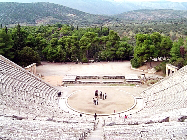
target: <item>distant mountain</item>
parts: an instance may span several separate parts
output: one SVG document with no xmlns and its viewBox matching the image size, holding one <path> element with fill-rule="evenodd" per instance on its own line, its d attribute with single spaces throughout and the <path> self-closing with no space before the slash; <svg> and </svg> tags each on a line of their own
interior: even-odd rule
<svg viewBox="0 0 187 140">
<path fill-rule="evenodd" d="M 187 2 L 171 2 L 168 0 L 149 1 L 143 2 L 134 1 L 126 0 L 122 0 L 122 2 L 114 0 L 23 0 L 12 0 L 10 1 L 19 2 L 30 3 L 35 2 L 39 2 L 37 1 L 44 2 L 48 2 L 58 4 L 65 6 L 82 11 L 88 13 L 93 14 L 108 15 L 112 15 L 119 14 L 125 12 L 134 10 L 149 9 L 153 10 L 156 9 L 164 9 L 183 10 L 187 10 Z"/>
<path fill-rule="evenodd" d="M 0 24 L 6 25 L 17 24 L 19 24 L 17 23 L 29 25 L 54 24 L 58 23 L 65 24 L 70 24 L 76 26 L 97 26 L 97 25 L 101 26 L 105 25 L 110 26 L 118 26 L 128 23 L 132 21 L 153 21 L 170 20 L 174 21 L 179 20 L 177 21 L 186 20 L 187 18 L 187 11 L 183 10 L 167 10 L 163 9 L 157 10 L 152 10 L 148 9 L 144 10 L 137 10 L 126 12 L 112 16 L 107 16 L 92 14 L 90 14 L 64 6 L 58 4 L 39 2 L 41 3 L 6 3 L 0 2 Z"/>
<path fill-rule="evenodd" d="M 137 7 L 135 3 L 127 2 L 123 3 L 119 3 L 114 1 L 100 0 L 68 0 L 62 0 L 60 1 L 55 1 L 55 3 L 58 3 L 63 5 L 69 7 L 92 14 L 109 15 L 113 15 L 121 13 L 128 11 L 135 10 L 139 8 L 141 8 L 139 4 Z"/>
<path fill-rule="evenodd" d="M 183 10 L 187 10 L 187 2 L 172 2 L 165 0 L 145 2 L 131 1 L 118 2 L 113 0 L 73 0 L 63 0 L 57 1 L 58 0 L 54 1 L 53 2 L 57 3 L 82 11 L 93 14 L 101 14 L 112 15 L 119 14 L 125 12 L 134 10 L 149 9 L 153 10 L 156 9 L 164 9 Z"/>
<path fill-rule="evenodd" d="M 170 21 L 168 20 L 173 21 L 186 20 L 187 18 L 187 11 L 181 10 L 162 9 L 158 10 L 151 10 L 148 9 L 144 10 L 136 10 L 122 13 L 122 14 L 115 15 L 115 17 L 121 20 L 126 21 Z"/>
<path fill-rule="evenodd" d="M 88 26 L 96 24 L 97 25 L 106 24 L 115 22 L 115 18 L 106 16 L 89 14 L 81 11 L 66 7 L 61 5 L 49 3 L 11 3 L 13 2 L 7 3 L 1 2 L 0 5 L 0 24 L 10 25 L 11 24 L 23 23 L 36 25 L 41 24 L 51 24 L 58 23 L 75 25 L 84 26 Z"/>
<path fill-rule="evenodd" d="M 45 2 L 47 1 L 51 3 L 59 4 L 75 9 L 88 13 L 92 14 L 111 15 L 119 14 L 125 12 L 134 10 L 149 9 L 153 10 L 154 9 L 164 9 L 183 10 L 187 10 L 187 2 L 171 2 L 167 0 L 162 0 L 146 2 L 138 2 L 138 0 L 137 1 L 123 0 L 123 2 L 112 0 L 40 0 L 38 1 Z M 39 0 L 13 0 L 11 1 L 28 3 L 34 2 L 36 2 Z"/>
</svg>

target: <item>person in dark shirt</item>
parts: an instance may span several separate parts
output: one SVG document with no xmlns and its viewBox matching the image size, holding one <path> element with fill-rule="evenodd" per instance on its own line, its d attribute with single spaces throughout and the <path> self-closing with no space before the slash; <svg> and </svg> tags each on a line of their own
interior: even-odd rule
<svg viewBox="0 0 187 140">
<path fill-rule="evenodd" d="M 94 116 L 95 120 L 97 119 L 97 115 L 96 112 Z"/>
<path fill-rule="evenodd" d="M 95 96 L 98 97 L 98 90 L 95 91 Z"/>
<path fill-rule="evenodd" d="M 100 99 L 102 99 L 102 92 L 100 92 Z"/>
</svg>

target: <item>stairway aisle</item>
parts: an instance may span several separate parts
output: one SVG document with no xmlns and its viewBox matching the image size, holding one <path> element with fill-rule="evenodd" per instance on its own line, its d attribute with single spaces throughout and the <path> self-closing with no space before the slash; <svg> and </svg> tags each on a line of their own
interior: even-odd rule
<svg viewBox="0 0 187 140">
<path fill-rule="evenodd" d="M 88 136 L 87 140 L 104 140 L 103 133 L 103 125 L 102 127 L 103 118 L 101 117 L 100 116 L 99 121 L 97 127 L 95 130 L 96 131 L 93 131 L 89 137 Z"/>
</svg>

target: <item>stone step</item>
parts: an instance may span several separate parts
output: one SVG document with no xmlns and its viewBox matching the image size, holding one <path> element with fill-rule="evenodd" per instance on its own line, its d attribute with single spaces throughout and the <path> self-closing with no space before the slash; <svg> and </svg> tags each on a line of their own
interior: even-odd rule
<svg viewBox="0 0 187 140">
<path fill-rule="evenodd" d="M 89 140 L 104 140 L 103 133 L 103 129 L 102 125 L 103 119 L 101 118 L 99 118 L 99 120 L 96 130 L 91 133 L 91 135 L 86 139 Z"/>
</svg>

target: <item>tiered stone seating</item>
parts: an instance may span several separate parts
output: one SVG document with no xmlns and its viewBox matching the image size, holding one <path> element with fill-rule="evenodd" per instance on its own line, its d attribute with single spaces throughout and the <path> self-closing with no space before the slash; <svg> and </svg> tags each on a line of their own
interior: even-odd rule
<svg viewBox="0 0 187 140">
<path fill-rule="evenodd" d="M 58 107 L 58 94 L 60 91 L 52 87 L 27 71 L 0 55 L 0 129 L 1 127 L 0 135 L 0 139 L 75 139 L 84 139 L 87 134 L 95 128 L 95 121 L 93 121 L 93 116 L 89 117 L 88 116 L 82 117 L 81 116 L 64 112 Z M 144 100 L 145 104 L 142 110 L 130 116 L 124 121 L 123 113 L 121 117 L 115 116 L 115 119 L 112 115 L 105 120 L 105 124 L 118 124 L 111 126 L 105 126 L 103 130 L 104 132 L 104 139 L 187 139 L 187 122 L 176 122 L 179 121 L 184 120 L 183 116 L 187 117 L 187 65 L 171 76 L 166 78 L 145 90 L 141 94 Z"/>
<path fill-rule="evenodd" d="M 76 121 L 72 122 L 61 121 L 57 122 L 51 121 L 38 121 L 24 120 L 26 119 L 20 120 L 23 118 L 19 118 L 15 116 L 12 118 L 4 117 L 0 117 L 0 126 L 2 131 L 0 131 L 0 139 L 12 139 L 16 140 L 25 139 L 35 139 L 39 140 L 41 139 L 52 140 L 50 139 L 57 140 L 62 139 L 71 140 L 84 139 L 85 136 L 92 131 L 94 127 L 94 123 L 82 122 L 84 123 L 74 122 Z"/>
<path fill-rule="evenodd" d="M 148 117 L 154 116 L 156 114 L 162 114 L 162 113 L 171 111 L 175 109 L 186 108 L 187 106 L 186 102 L 187 100 L 187 78 L 184 78 L 187 76 L 187 72 L 184 71 L 184 70 L 187 66 L 186 66 L 174 74 L 170 77 L 168 77 L 152 86 L 147 89 L 141 94 L 144 98 L 145 102 L 145 106 L 144 107 L 140 112 L 135 115 L 136 117 L 138 116 L 146 118 L 145 117 L 145 116 Z"/>
<path fill-rule="evenodd" d="M 33 87 L 33 90 L 38 87 L 38 88 L 43 85 L 42 89 L 46 89 L 44 91 L 48 96 L 52 94 L 52 96 L 50 98 L 54 100 L 57 100 L 56 96 L 59 91 L 53 88 L 49 85 L 43 82 L 39 79 L 33 75 L 29 73 L 23 69 L 22 68 L 22 72 L 19 68 L 19 71 L 18 69 L 14 69 L 13 65 L 12 67 L 10 66 L 6 66 L 6 64 L 2 61 L 0 61 L 1 65 L 4 65 L 4 68 L 6 68 L 9 70 L 5 70 L 1 71 L 3 75 L 8 75 L 10 78 L 15 79 L 15 83 L 16 81 L 19 82 L 25 82 L 26 84 L 22 86 L 27 86 L 29 89 L 29 87 Z M 4 81 L 1 82 L 4 82 L 7 80 L 5 78 Z M 15 86 L 14 83 L 13 85 Z M 42 97 L 44 97 L 43 95 Z"/>
<path fill-rule="evenodd" d="M 142 139 L 187 139 L 187 135 L 186 137 L 187 131 L 187 123 L 185 122 L 171 122 L 167 123 L 158 123 L 150 124 L 132 125 L 124 125 L 106 126 L 104 128 L 104 136 L 106 140 L 117 139 L 129 140 Z"/>
<path fill-rule="evenodd" d="M 22 68 L 18 66 L 9 60 L 0 55 L 0 126 L 2 131 L 0 133 L 0 139 L 63 139 L 76 139 L 78 138 L 83 139 L 95 126 L 95 122 L 93 121 L 93 117 L 81 117 L 78 115 L 67 113 L 60 109 L 58 105 L 58 101 L 59 99 L 58 94 L 60 91 L 52 87 L 34 75 L 28 72 Z"/>
<path fill-rule="evenodd" d="M 35 110 L 41 110 L 46 109 L 45 113 L 48 117 L 52 117 L 54 113 L 49 113 L 51 112 L 55 112 L 57 108 L 58 112 L 59 111 L 58 106 L 58 99 L 57 95 L 59 91 L 42 81 L 40 79 L 33 75 L 28 72 L 2 56 L 0 58 L 0 64 L 1 68 L 0 71 L 1 79 L 0 84 L 2 88 L 1 89 L 1 95 L 4 100 L 3 104 L 11 108 L 17 109 L 20 113 L 20 107 L 26 112 L 28 106 L 34 106 L 32 107 L 36 109 Z M 37 115 L 37 111 L 35 111 L 35 115 L 39 117 L 39 114 L 45 115 L 40 112 Z"/>
<path fill-rule="evenodd" d="M 168 121 L 172 120 L 173 115 L 176 113 L 172 112 L 177 109 L 178 110 L 179 110 L 183 108 L 187 108 L 187 66 L 185 66 L 177 72 L 175 73 L 171 76 L 164 79 L 150 87 L 145 90 L 141 94 L 144 100 L 144 107 L 139 111 L 133 114 L 132 113 L 132 118 L 127 119 L 126 123 L 121 119 L 116 119 L 115 123 L 122 124 L 135 124 L 150 123 L 154 123 Z M 106 119 L 106 124 L 112 123 L 110 119 L 108 119 L 107 121 Z M 128 113 L 129 112 L 125 113 L 128 114 Z"/>
</svg>

